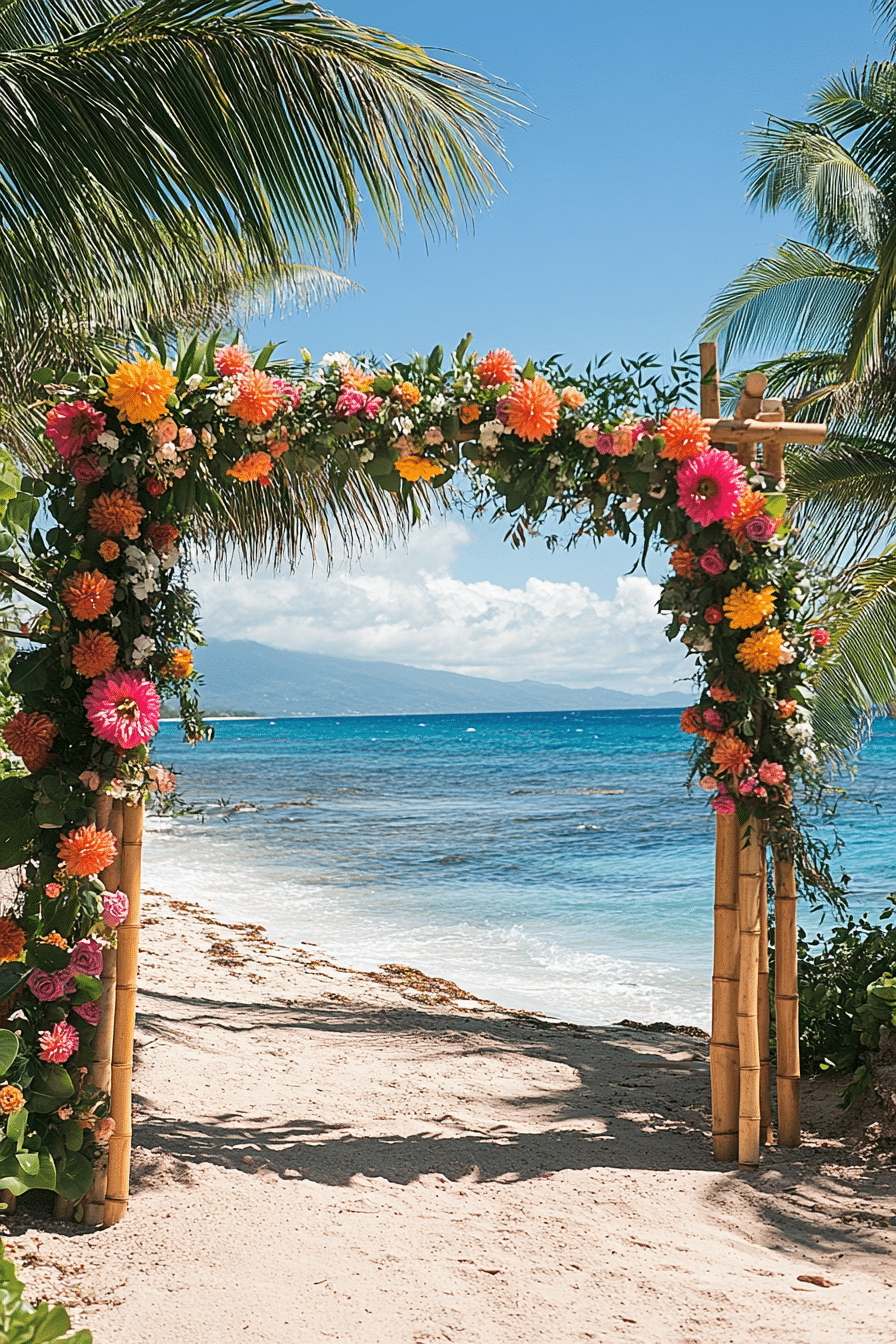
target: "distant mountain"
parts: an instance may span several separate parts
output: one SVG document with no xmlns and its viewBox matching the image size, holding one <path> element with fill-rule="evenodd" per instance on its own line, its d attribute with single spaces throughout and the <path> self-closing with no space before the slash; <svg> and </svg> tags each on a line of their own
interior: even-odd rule
<svg viewBox="0 0 896 1344">
<path fill-rule="evenodd" d="M 656 696 L 641 696 L 597 687 L 581 691 L 533 681 L 504 682 L 377 661 L 365 661 L 277 649 L 255 642 L 210 640 L 207 647 L 195 650 L 195 665 L 205 680 L 199 695 L 204 712 L 269 716 L 337 716 L 386 714 L 520 712 L 680 707 L 688 702 L 687 694 L 674 692 Z"/>
</svg>

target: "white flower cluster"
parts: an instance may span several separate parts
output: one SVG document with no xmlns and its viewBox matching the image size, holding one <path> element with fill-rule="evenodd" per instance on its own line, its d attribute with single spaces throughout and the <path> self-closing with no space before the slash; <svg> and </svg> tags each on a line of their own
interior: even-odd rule
<svg viewBox="0 0 896 1344">
<path fill-rule="evenodd" d="M 158 589 L 157 575 L 162 563 L 153 550 L 145 552 L 137 546 L 131 545 L 125 548 L 124 554 L 126 569 L 125 580 L 131 587 L 134 597 L 139 601 L 146 601 L 151 593 Z"/>
<path fill-rule="evenodd" d="M 507 430 L 503 423 L 496 419 L 482 423 L 480 428 L 479 441 L 482 447 L 489 451 L 494 450 L 498 446 L 501 437 Z"/>
</svg>

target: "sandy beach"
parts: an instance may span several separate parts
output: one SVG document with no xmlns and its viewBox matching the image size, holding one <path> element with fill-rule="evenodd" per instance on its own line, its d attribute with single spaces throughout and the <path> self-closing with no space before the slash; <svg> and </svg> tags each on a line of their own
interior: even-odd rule
<svg viewBox="0 0 896 1344">
<path fill-rule="evenodd" d="M 766 1150 L 758 1174 L 717 1166 L 710 1157 L 708 1042 L 699 1035 L 550 1023 L 467 996 L 458 987 L 393 967 L 377 976 L 332 966 L 314 946 L 277 947 L 258 925 L 226 925 L 205 910 L 153 893 L 146 897 L 137 1042 L 135 1142 L 131 1205 L 126 1220 L 106 1231 L 53 1221 L 50 1202 L 22 1206 L 1 1225 L 30 1294 L 66 1303 L 75 1324 L 93 1329 L 95 1344 L 154 1344 L 171 1337 L 197 1344 L 352 1342 L 374 1344 L 612 1341 L 736 1344 L 759 1331 L 778 1344 L 838 1344 L 856 1331 L 866 1340 L 891 1340 L 895 1297 L 896 1179 L 892 1155 L 863 1140 L 861 1117 L 843 1120 L 829 1079 L 805 1086 L 808 1138 L 799 1151 Z"/>
</svg>

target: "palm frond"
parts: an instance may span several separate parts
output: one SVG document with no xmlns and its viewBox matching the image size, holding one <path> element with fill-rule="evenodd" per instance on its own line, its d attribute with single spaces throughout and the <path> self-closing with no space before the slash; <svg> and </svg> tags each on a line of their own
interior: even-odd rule
<svg viewBox="0 0 896 1344">
<path fill-rule="evenodd" d="M 876 442 L 868 437 L 833 434 L 822 449 L 791 448 L 787 456 L 788 494 L 795 509 L 796 521 L 806 531 L 800 547 L 811 559 L 821 558 L 829 565 L 849 564 L 886 538 L 896 524 L 896 445 Z"/>
</svg>

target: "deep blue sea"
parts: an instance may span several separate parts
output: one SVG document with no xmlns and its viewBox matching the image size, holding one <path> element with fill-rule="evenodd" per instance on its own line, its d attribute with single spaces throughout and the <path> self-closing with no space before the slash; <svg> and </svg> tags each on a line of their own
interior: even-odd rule
<svg viewBox="0 0 896 1344">
<path fill-rule="evenodd" d="M 414 965 L 488 999 L 585 1023 L 661 1019 L 709 1025 L 714 824 L 703 793 L 686 789 L 688 741 L 678 728 L 679 710 L 648 711 L 240 720 L 218 721 L 214 742 L 189 748 L 175 723 L 163 723 L 155 755 L 178 772 L 180 794 L 205 808 L 205 818 L 150 823 L 143 881 L 179 897 L 209 904 L 228 918 L 260 922 L 281 942 L 312 941 L 341 964 L 369 970 L 386 961 Z M 881 720 L 863 753 L 850 791 L 879 803 L 850 801 L 841 809 L 842 863 L 852 877 L 852 906 L 878 914 L 896 885 L 896 721 Z"/>
</svg>

